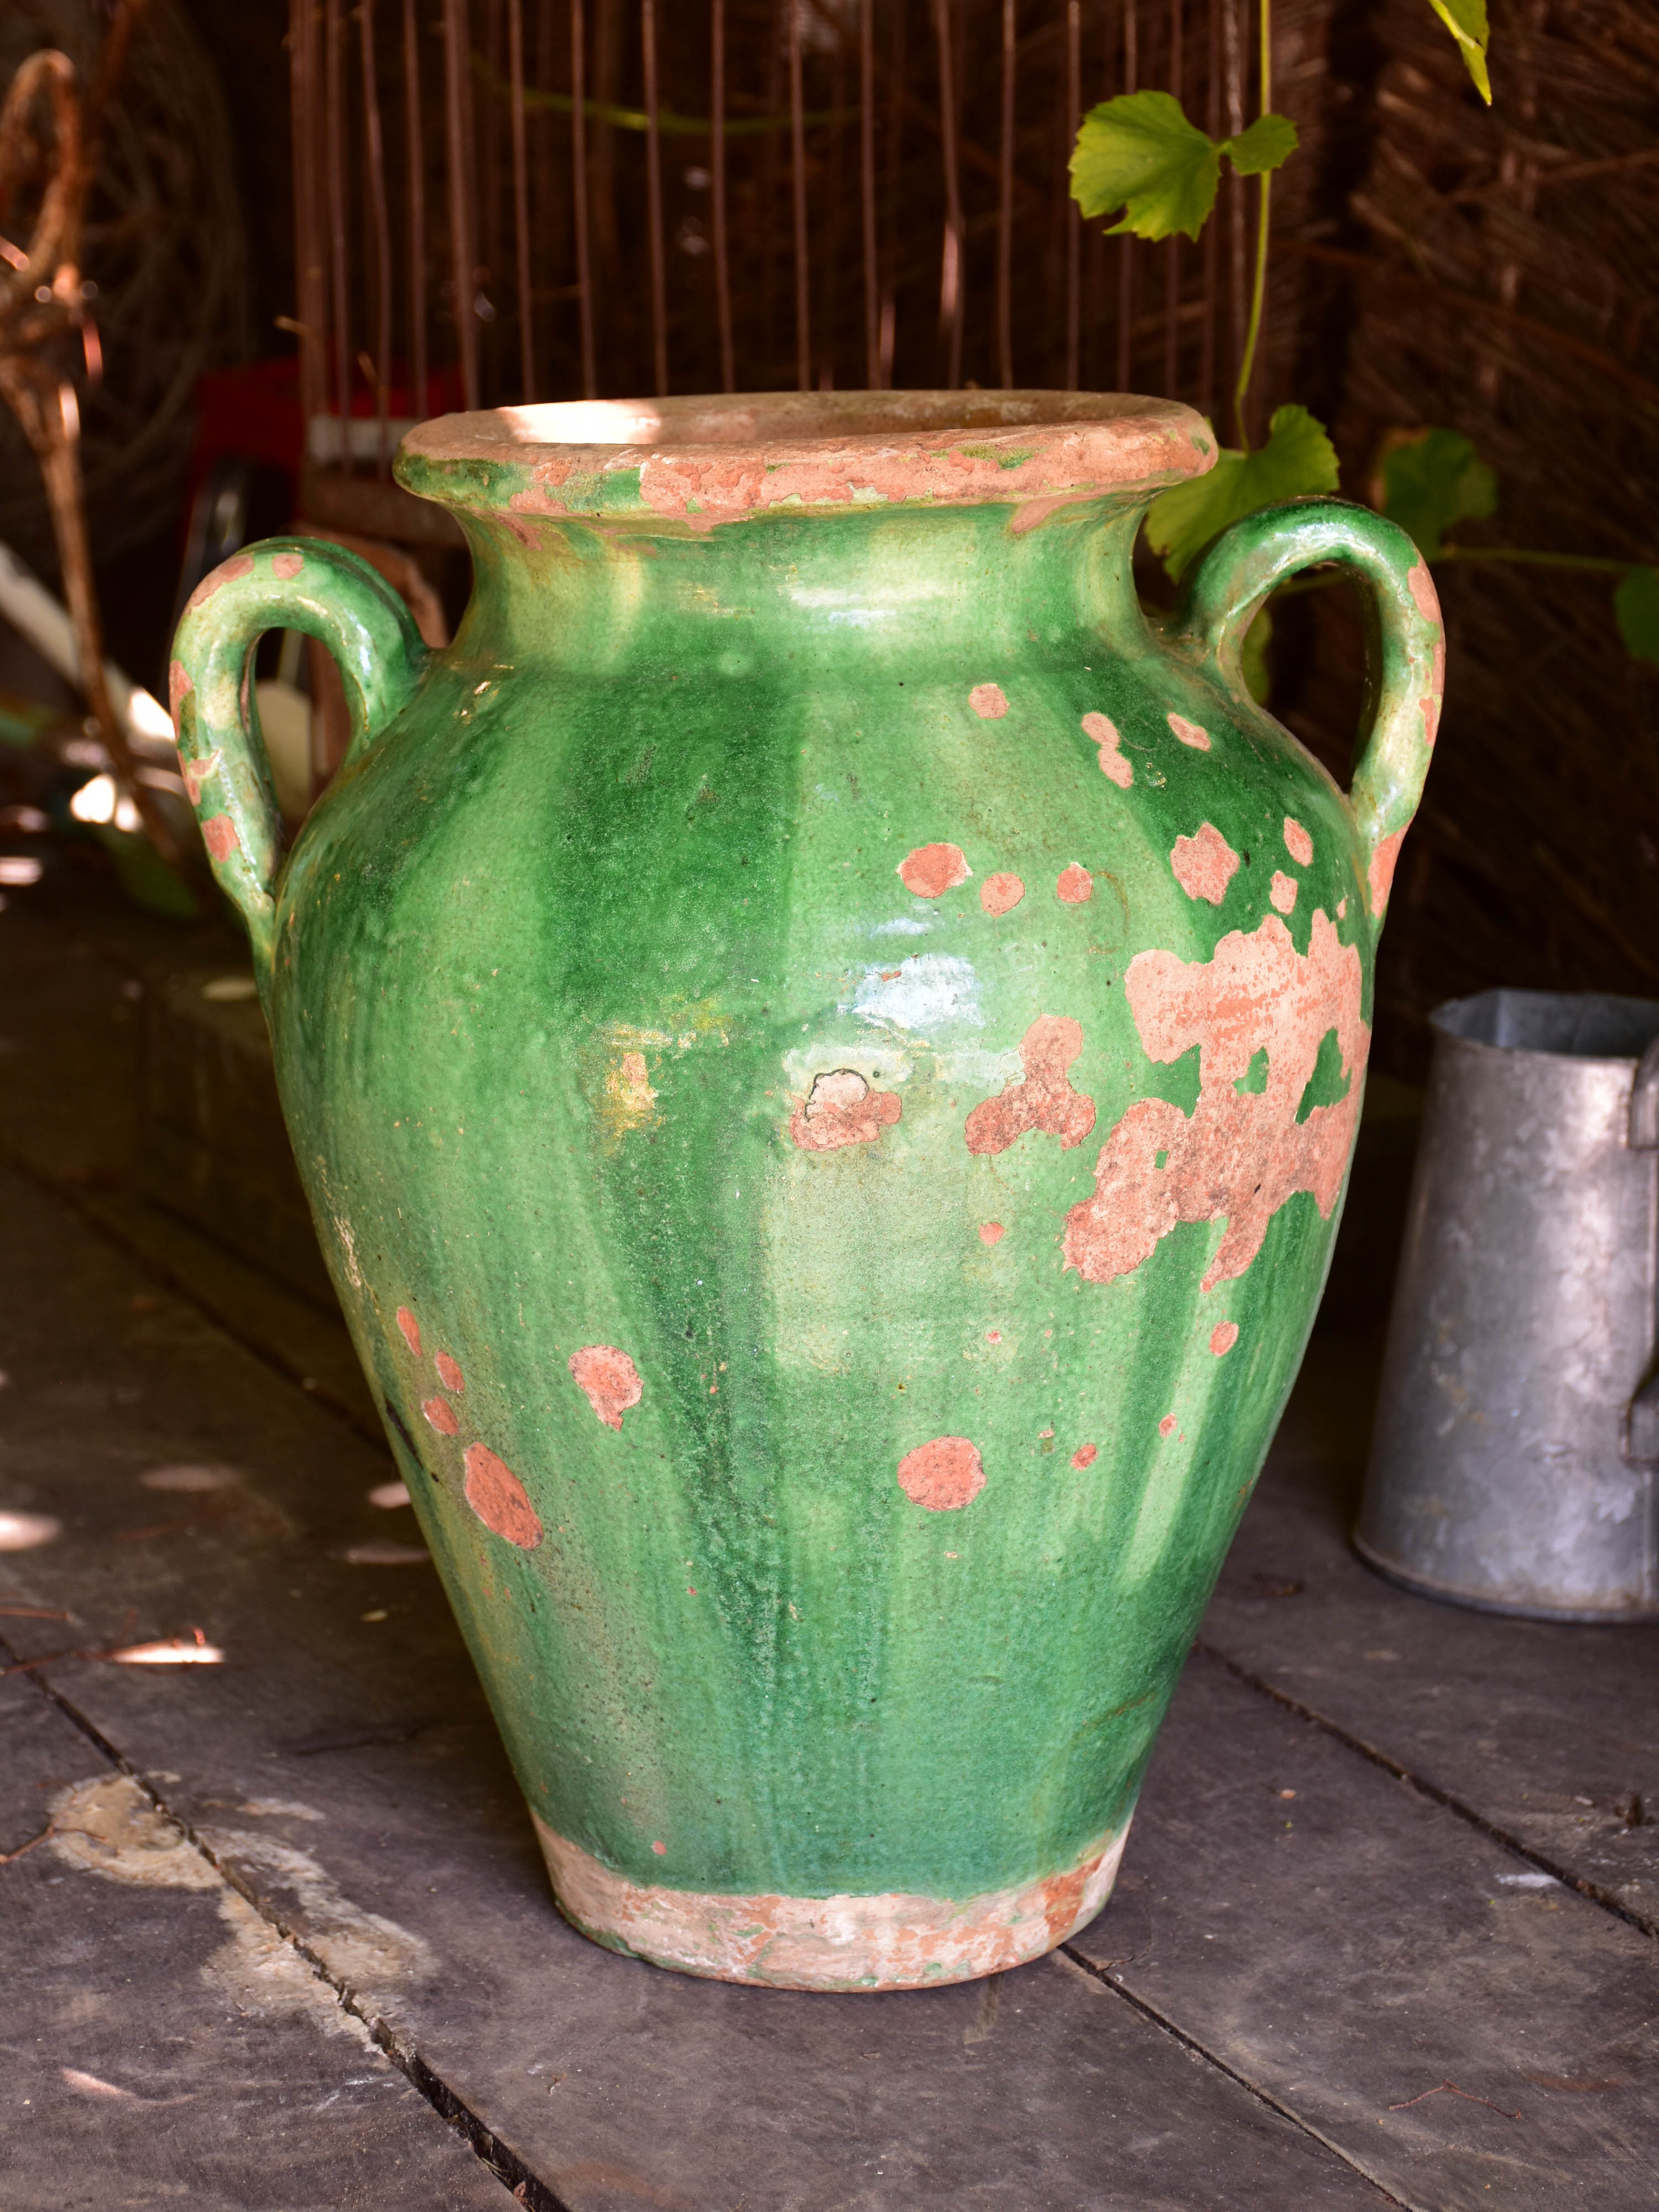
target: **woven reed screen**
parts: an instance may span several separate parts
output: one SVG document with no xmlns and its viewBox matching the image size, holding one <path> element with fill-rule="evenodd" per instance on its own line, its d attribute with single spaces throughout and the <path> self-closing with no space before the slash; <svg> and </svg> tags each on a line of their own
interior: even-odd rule
<svg viewBox="0 0 1659 2212">
<path fill-rule="evenodd" d="M 1140 389 L 1216 408 L 1236 367 L 1245 311 L 1247 208 L 1236 180 L 1200 244 L 1109 241 L 1079 224 L 1067 194 L 1066 163 L 1080 111 L 1125 88 L 1173 88 L 1218 134 L 1254 112 L 1253 11 L 1243 0 L 291 0 L 301 281 L 312 411 L 338 409 L 342 392 L 404 391 L 444 367 L 458 395 L 478 404 L 670 391 L 976 384 Z M 1301 125 L 1307 152 L 1281 191 L 1280 221 L 1304 225 L 1324 182 L 1327 0 L 1279 0 L 1275 99 Z M 1276 275 L 1264 396 L 1270 404 L 1295 359 L 1305 270 L 1287 263 Z"/>
</svg>

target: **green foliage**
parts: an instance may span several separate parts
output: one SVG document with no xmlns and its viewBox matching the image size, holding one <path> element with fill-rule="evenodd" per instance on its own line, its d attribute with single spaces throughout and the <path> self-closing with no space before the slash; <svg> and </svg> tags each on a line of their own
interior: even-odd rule
<svg viewBox="0 0 1659 2212">
<path fill-rule="evenodd" d="M 1486 59 L 1489 34 L 1486 0 L 1429 0 L 1431 7 L 1457 42 L 1469 75 L 1486 104 L 1492 105 L 1492 93 Z"/>
<path fill-rule="evenodd" d="M 1220 143 L 1220 150 L 1225 152 L 1240 175 L 1256 175 L 1278 169 L 1297 149 L 1299 141 L 1295 126 L 1288 118 L 1273 112 L 1260 116 L 1235 138 Z"/>
<path fill-rule="evenodd" d="M 1188 120 L 1176 98 L 1165 92 L 1148 91 L 1120 96 L 1094 107 L 1082 123 L 1070 166 L 1073 196 L 1086 219 L 1124 210 L 1108 235 L 1128 232 L 1146 240 L 1160 240 L 1179 232 L 1195 240 L 1215 202 L 1224 154 L 1243 174 L 1261 174 L 1279 167 L 1297 146 L 1296 128 L 1286 118 L 1272 114 L 1261 117 L 1235 139 L 1214 141 Z"/>
<path fill-rule="evenodd" d="M 1295 404 L 1279 407 L 1272 417 L 1267 444 L 1249 454 L 1223 448 L 1212 471 L 1163 494 L 1152 505 L 1146 525 L 1149 544 L 1162 556 L 1170 577 L 1178 580 L 1197 553 L 1222 529 L 1261 506 L 1301 495 L 1333 492 L 1338 485 L 1338 459 L 1322 425 L 1305 408 Z"/>
<path fill-rule="evenodd" d="M 1614 595 L 1614 607 L 1621 637 L 1632 658 L 1659 665 L 1659 568 L 1644 567 L 1632 569 L 1620 582 Z"/>
<path fill-rule="evenodd" d="M 1382 464 L 1382 514 L 1407 531 L 1429 562 L 1439 558 L 1444 533 L 1460 520 L 1487 518 L 1497 511 L 1498 487 L 1495 471 L 1479 457 L 1472 442 L 1462 434 L 1437 427 L 1389 452 Z"/>
</svg>

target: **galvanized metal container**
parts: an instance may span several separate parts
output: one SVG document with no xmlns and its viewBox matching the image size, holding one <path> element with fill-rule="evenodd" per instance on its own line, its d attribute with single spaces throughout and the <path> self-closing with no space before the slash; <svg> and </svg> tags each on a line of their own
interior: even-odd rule
<svg viewBox="0 0 1659 2212">
<path fill-rule="evenodd" d="M 1433 1014 L 1434 1054 L 1356 1547 L 1370 1565 L 1419 1592 L 1489 1610 L 1565 1620 L 1636 1620 L 1659 1616 L 1659 1377 L 1656 1377 L 1656 1231 L 1659 1211 L 1659 1002 L 1501 989 L 1443 1006 Z"/>
</svg>

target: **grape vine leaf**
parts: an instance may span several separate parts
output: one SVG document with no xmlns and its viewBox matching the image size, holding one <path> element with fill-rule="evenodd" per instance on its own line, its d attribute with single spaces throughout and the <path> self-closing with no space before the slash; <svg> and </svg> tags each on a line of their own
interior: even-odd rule
<svg viewBox="0 0 1659 2212">
<path fill-rule="evenodd" d="M 1632 569 L 1620 582 L 1614 595 L 1615 613 L 1623 642 L 1633 658 L 1659 665 L 1659 568 L 1644 567 Z"/>
<path fill-rule="evenodd" d="M 1249 453 L 1223 448 L 1211 472 L 1161 494 L 1150 508 L 1146 524 L 1148 543 L 1161 556 L 1170 579 L 1178 580 L 1196 555 L 1224 527 L 1261 506 L 1306 494 L 1334 491 L 1340 480 L 1336 454 L 1322 425 L 1303 406 L 1290 404 L 1273 412 L 1266 444 Z"/>
<path fill-rule="evenodd" d="M 1489 33 L 1486 0 L 1429 0 L 1430 5 L 1456 40 L 1468 73 L 1484 101 L 1490 106 L 1492 98 L 1486 58 Z"/>
<path fill-rule="evenodd" d="M 1093 108 L 1082 122 L 1070 163 L 1073 195 L 1086 219 L 1123 210 L 1121 219 L 1107 233 L 1158 240 L 1179 231 L 1195 240 L 1215 202 L 1224 154 L 1243 174 L 1260 174 L 1279 167 L 1297 146 L 1295 125 L 1281 115 L 1264 114 L 1235 139 L 1214 141 L 1189 121 L 1177 100 L 1167 92 L 1146 91 L 1116 97 Z"/>
<path fill-rule="evenodd" d="M 1392 447 L 1382 462 L 1382 514 L 1408 532 L 1426 561 L 1432 562 L 1440 556 L 1444 533 L 1460 520 L 1488 518 L 1497 511 L 1498 486 L 1495 471 L 1480 459 L 1472 442 L 1460 433 L 1434 427 Z"/>
<path fill-rule="evenodd" d="M 1296 127 L 1288 118 L 1273 112 L 1260 116 L 1236 137 L 1220 143 L 1220 150 L 1225 153 L 1241 175 L 1255 175 L 1276 170 L 1297 149 L 1298 140 Z"/>
</svg>

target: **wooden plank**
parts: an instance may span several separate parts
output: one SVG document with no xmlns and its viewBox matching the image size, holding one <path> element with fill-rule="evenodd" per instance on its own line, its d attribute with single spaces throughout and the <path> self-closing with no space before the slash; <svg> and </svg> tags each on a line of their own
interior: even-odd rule
<svg viewBox="0 0 1659 2212">
<path fill-rule="evenodd" d="M 354 1565 L 354 1548 L 413 1535 L 406 1512 L 377 1510 L 366 1492 L 390 1473 L 385 1459 L 180 1305 L 138 1288 L 130 1270 L 37 1194 L 0 1177 L 11 1234 L 0 1256 L 7 1504 L 61 1516 L 59 1540 L 0 1557 L 0 1583 L 26 1602 L 73 1609 L 82 1649 L 119 1638 L 204 1632 L 225 1663 L 157 1670 L 67 1658 L 40 1670 L 142 1774 L 248 1892 L 337 1977 L 441 2100 L 454 2100 L 569 2212 L 610 2212 L 641 2203 L 712 2212 L 860 2204 L 880 2212 L 956 2209 L 1146 2212 L 1340 2212 L 1385 2201 L 1360 2172 L 1225 2072 L 1200 2059 L 1101 1979 L 1058 1960 L 987 1984 L 892 1996 L 821 1997 L 694 1982 L 601 1952 L 558 1920 L 500 1746 L 428 1566 Z M 233 1465 L 238 1481 L 204 1493 L 155 1492 L 142 1476 L 178 1464 Z M 52 1650 L 61 1627 L 14 1620 L 16 1641 L 33 1656 Z"/>
<path fill-rule="evenodd" d="M 1287 1418 L 1204 1622 L 1203 1638 L 1240 1669 L 1316 1714 L 1535 1853 L 1543 1863 L 1659 1930 L 1659 1626 L 1552 1624 L 1508 1619 L 1416 1596 L 1384 1580 L 1358 1562 L 1346 1541 L 1358 1500 L 1376 1371 L 1375 1346 L 1339 1339 L 1316 1339 Z"/>
<path fill-rule="evenodd" d="M 334 1992 L 36 1687 L 17 1676 L 0 1682 L 0 1853 L 21 1853 L 0 1864 L 0 2072 L 3 2072 L 3 2201 L 7 2212 L 106 2212 L 110 2204 L 158 2208 L 187 2203 L 197 2212 L 356 2212 L 395 2202 L 447 2212 L 489 2212 L 510 2202 L 500 2183 L 337 2002 Z"/>
<path fill-rule="evenodd" d="M 1557 1884 L 1447 1808 L 1411 1790 L 1322 1729 L 1276 1707 L 1207 1656 L 1192 1661 L 1158 1744 L 1115 1899 L 1073 1947 L 1230 2066 L 1265 2088 L 1407 2203 L 1444 2212 L 1534 2212 L 1577 2203 L 1589 2180 L 1604 2212 L 1637 2212 L 1659 2200 L 1659 2095 L 1653 1942 L 1612 1913 Z"/>
</svg>

